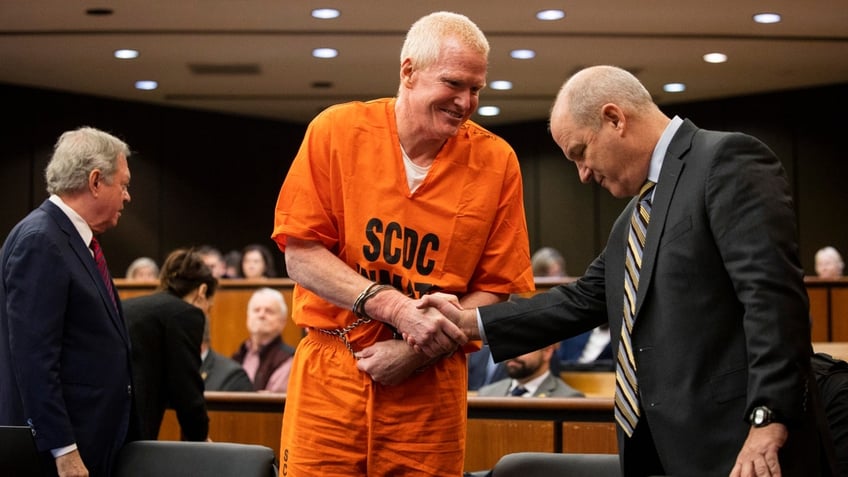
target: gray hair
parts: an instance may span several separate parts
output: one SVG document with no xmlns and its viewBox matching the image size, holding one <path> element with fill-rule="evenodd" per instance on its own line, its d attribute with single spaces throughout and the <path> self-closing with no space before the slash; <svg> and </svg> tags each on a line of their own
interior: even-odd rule
<svg viewBox="0 0 848 477">
<path fill-rule="evenodd" d="M 401 51 L 400 63 L 409 58 L 416 69 L 424 69 L 433 64 L 438 60 L 445 38 L 456 38 L 465 46 L 472 48 L 488 58 L 489 44 L 483 32 L 468 17 L 455 13 L 442 11 L 432 13 L 421 18 L 412 25 L 408 32 Z"/>
<path fill-rule="evenodd" d="M 83 127 L 76 130 L 66 132 L 61 135 L 55 145 L 53 155 L 45 170 L 45 176 L 48 194 L 60 194 L 77 192 L 83 190 L 87 187 L 89 175 L 93 170 L 98 169 L 102 172 L 105 182 L 111 185 L 117 168 L 117 159 L 119 155 L 130 156 L 130 151 L 127 144 L 114 136 L 94 128 L 88 127 Z"/>
<path fill-rule="evenodd" d="M 613 66 L 602 65 L 586 68 L 576 73 L 568 79 L 562 87 L 552 110 L 552 114 L 567 114 L 562 108 L 567 104 L 567 111 L 576 124 L 597 130 L 602 123 L 601 109 L 605 104 L 612 103 L 617 105 L 627 113 L 642 113 L 657 108 L 649 92 L 633 74 L 621 68 Z"/>
<path fill-rule="evenodd" d="M 268 296 L 272 298 L 279 304 L 280 310 L 283 316 L 287 318 L 288 310 L 287 305 L 284 297 L 281 292 L 275 289 L 267 287 L 263 287 L 256 290 L 252 295 L 248 303 L 248 311 L 250 307 L 250 302 L 252 302 L 254 297 L 264 295 Z"/>
</svg>

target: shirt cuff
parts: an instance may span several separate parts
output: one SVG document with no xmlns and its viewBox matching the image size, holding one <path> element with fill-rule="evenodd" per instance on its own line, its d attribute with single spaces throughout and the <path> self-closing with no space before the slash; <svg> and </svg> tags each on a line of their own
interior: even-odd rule
<svg viewBox="0 0 848 477">
<path fill-rule="evenodd" d="M 488 344 L 487 338 L 485 332 L 479 308 L 476 309 L 477 319 L 477 324 L 479 332 L 481 339 L 484 344 Z"/>
<path fill-rule="evenodd" d="M 53 457 L 57 458 L 77 450 L 77 446 L 75 443 L 64 447 L 53 449 L 50 451 Z"/>
</svg>

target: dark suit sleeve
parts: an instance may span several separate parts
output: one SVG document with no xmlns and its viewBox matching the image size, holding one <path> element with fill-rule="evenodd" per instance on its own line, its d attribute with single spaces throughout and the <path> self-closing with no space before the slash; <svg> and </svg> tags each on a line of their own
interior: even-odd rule
<svg viewBox="0 0 848 477">
<path fill-rule="evenodd" d="M 175 315 L 164 321 L 166 328 L 166 343 L 168 356 L 165 362 L 168 363 L 167 378 L 171 406 L 175 409 L 184 439 L 191 441 L 202 441 L 208 437 L 208 417 L 203 393 L 204 387 L 199 371 L 201 363 L 200 350 L 204 325 L 204 316 L 200 309 L 192 307 L 185 309 L 182 313 Z"/>
<path fill-rule="evenodd" d="M 498 362 L 533 351 L 587 331 L 607 321 L 604 280 L 604 253 L 592 262 L 584 275 L 578 281 L 565 285 L 557 286 L 546 292 L 537 294 L 529 298 L 518 298 L 502 303 L 486 306 L 479 309 L 487 340 L 494 360 Z"/>
<path fill-rule="evenodd" d="M 811 346 L 808 303 L 798 256 L 795 214 L 788 183 L 779 160 L 764 144 L 754 138 L 740 134 L 721 135 L 715 147 L 716 155 L 705 184 L 705 204 L 715 243 L 743 311 L 743 324 L 748 355 L 748 409 L 765 403 L 789 421 L 800 419 L 805 405 Z"/>
<path fill-rule="evenodd" d="M 20 235 L 8 252 L 4 280 L 6 287 L 6 312 L 8 317 L 12 362 L 23 405 L 24 414 L 36 430 L 36 440 L 39 450 L 43 451 L 68 445 L 76 441 L 63 396 L 63 384 L 59 378 L 64 332 L 65 308 L 71 289 L 71 279 L 67 267 L 56 265 L 74 257 L 64 257 L 56 244 L 43 234 Z M 69 329 L 68 333 L 77 332 Z"/>
</svg>

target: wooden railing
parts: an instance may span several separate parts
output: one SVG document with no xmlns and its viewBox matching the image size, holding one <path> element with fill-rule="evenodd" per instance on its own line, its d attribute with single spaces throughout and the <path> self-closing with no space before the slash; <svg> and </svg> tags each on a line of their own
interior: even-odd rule
<svg viewBox="0 0 848 477">
<path fill-rule="evenodd" d="M 525 451 L 556 452 L 617 453 L 612 398 L 547 398 L 533 399 L 499 398 L 469 396 L 465 471 L 490 469 L 504 454 Z M 270 447 L 278 454 L 285 398 L 285 394 L 207 392 L 206 397 L 210 423 L 210 437 L 213 441 L 258 444 Z M 174 411 L 168 410 L 158 438 L 165 440 L 180 440 L 179 428 Z"/>
<path fill-rule="evenodd" d="M 294 282 L 289 279 L 245 280 L 223 279 L 210 310 L 211 345 L 215 350 L 225 355 L 231 355 L 247 337 L 245 320 L 248 301 L 251 295 L 257 288 L 266 286 L 280 290 L 286 299 L 290 311 Z M 805 282 L 810 300 L 810 315 L 812 322 L 812 341 L 818 342 L 835 341 L 848 341 L 848 278 L 833 280 L 823 280 L 812 277 L 806 277 Z M 153 292 L 156 282 L 134 282 L 116 278 L 116 285 L 121 297 L 126 298 Z M 295 347 L 304 334 L 290 319 L 283 333 L 283 340 Z M 547 280 L 538 280 L 536 286 L 538 292 L 544 291 L 563 282 Z"/>
</svg>

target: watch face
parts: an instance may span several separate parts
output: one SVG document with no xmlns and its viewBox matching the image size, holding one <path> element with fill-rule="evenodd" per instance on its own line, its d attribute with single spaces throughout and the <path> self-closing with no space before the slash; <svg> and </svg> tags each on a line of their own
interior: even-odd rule
<svg viewBox="0 0 848 477">
<path fill-rule="evenodd" d="M 754 410 L 753 423 L 755 425 L 760 425 L 764 423 L 766 416 L 766 414 L 764 410 L 760 408 L 758 408 Z"/>
</svg>

